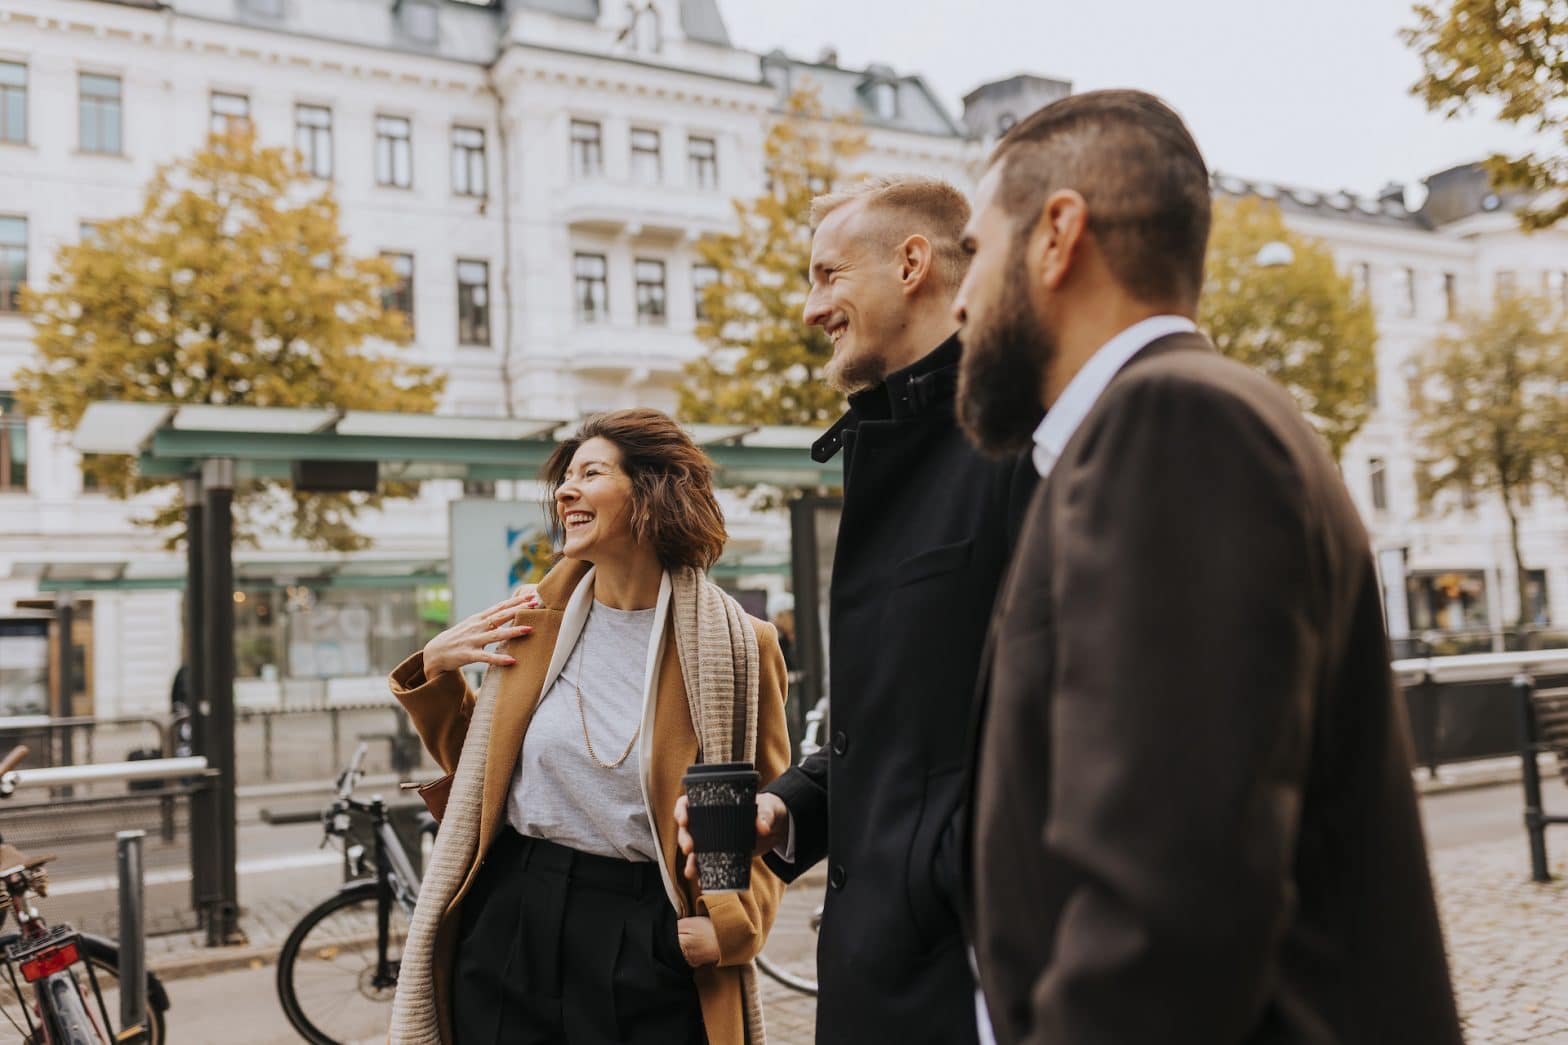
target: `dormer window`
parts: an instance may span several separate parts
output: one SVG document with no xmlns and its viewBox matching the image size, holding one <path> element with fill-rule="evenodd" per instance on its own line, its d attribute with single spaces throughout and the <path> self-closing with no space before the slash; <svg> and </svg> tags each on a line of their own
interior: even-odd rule
<svg viewBox="0 0 1568 1045">
<path fill-rule="evenodd" d="M 997 119 L 997 134 L 999 137 L 1007 134 L 1017 124 L 1017 118 L 1012 112 L 1004 112 Z"/>
<path fill-rule="evenodd" d="M 643 53 L 658 53 L 661 48 L 662 27 L 659 14 L 651 0 L 644 0 L 640 3 L 627 3 L 627 15 L 633 49 Z"/>
<path fill-rule="evenodd" d="M 398 0 L 396 14 L 399 30 L 404 37 L 412 41 L 425 44 L 434 44 L 438 42 L 439 28 L 439 15 L 438 4 L 430 0 Z"/>
<path fill-rule="evenodd" d="M 868 91 L 873 112 L 880 118 L 886 120 L 896 119 L 898 115 L 898 97 L 896 84 L 886 80 L 872 82 Z"/>
</svg>

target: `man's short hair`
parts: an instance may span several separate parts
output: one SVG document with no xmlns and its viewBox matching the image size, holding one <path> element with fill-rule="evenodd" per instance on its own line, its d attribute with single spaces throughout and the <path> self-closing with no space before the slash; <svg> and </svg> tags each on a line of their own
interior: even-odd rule
<svg viewBox="0 0 1568 1045">
<path fill-rule="evenodd" d="M 1196 305 L 1201 288 L 1210 221 L 1210 176 L 1198 147 L 1179 116 L 1156 96 L 1136 90 L 1104 90 L 1072 95 L 1041 108 L 1011 129 L 995 147 L 987 166 L 1002 165 L 997 199 L 1006 212 L 1019 221 L 1014 235 L 1029 235 L 1052 192 L 1068 188 L 1082 195 L 1088 206 L 1088 226 L 1112 274 L 1132 295 L 1146 303 Z"/>
<path fill-rule="evenodd" d="M 921 175 L 904 174 L 889 176 L 869 176 L 847 189 L 818 196 L 811 202 L 810 221 L 813 231 L 834 211 L 852 203 L 863 203 L 868 213 L 875 214 L 880 245 L 891 251 L 910 235 L 921 234 L 932 244 L 935 269 L 941 288 L 955 294 L 967 271 L 970 258 L 961 246 L 963 231 L 970 217 L 970 204 L 961 191 L 945 181 Z"/>
</svg>

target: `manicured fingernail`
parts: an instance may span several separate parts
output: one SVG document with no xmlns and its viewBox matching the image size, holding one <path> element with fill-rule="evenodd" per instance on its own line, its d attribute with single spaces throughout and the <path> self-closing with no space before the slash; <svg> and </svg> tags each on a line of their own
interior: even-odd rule
<svg viewBox="0 0 1568 1045">
<path fill-rule="evenodd" d="M 516 659 L 512 657 L 507 657 L 506 662 L 508 666 L 512 666 L 517 663 Z"/>
</svg>

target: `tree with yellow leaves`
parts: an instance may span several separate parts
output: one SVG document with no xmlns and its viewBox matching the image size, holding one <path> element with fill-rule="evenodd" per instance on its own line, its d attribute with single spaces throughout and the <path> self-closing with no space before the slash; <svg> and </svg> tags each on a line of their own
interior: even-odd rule
<svg viewBox="0 0 1568 1045">
<path fill-rule="evenodd" d="M 149 183 L 140 212 L 100 223 L 80 243 L 62 248 L 46 285 L 23 292 L 23 308 L 33 322 L 40 362 L 16 375 L 22 404 L 61 431 L 72 430 L 93 400 L 430 412 L 436 405 L 443 379 L 395 358 L 393 351 L 410 340 L 406 318 L 381 303 L 397 278 L 386 261 L 349 254 L 332 191 L 309 177 L 291 150 L 259 147 L 248 129 L 211 138 L 195 155 L 160 169 Z M 351 526 L 356 513 L 406 489 L 386 488 L 375 494 L 294 494 L 282 483 L 259 483 L 236 491 L 237 533 L 250 540 L 288 515 L 292 534 L 320 547 L 349 551 L 366 543 Z M 132 458 L 106 455 L 86 463 L 103 488 L 126 497 L 159 484 L 137 477 Z M 140 521 L 178 536 L 180 509 L 172 505 Z"/>
<path fill-rule="evenodd" d="M 816 92 L 808 87 L 791 94 L 783 114 L 772 124 L 765 143 L 766 191 L 754 200 L 734 202 L 738 231 L 706 238 L 697 245 L 702 260 L 716 268 L 719 277 L 702 292 L 703 315 L 695 332 L 709 351 L 688 366 L 679 404 L 683 418 L 696 422 L 822 426 L 837 419 L 843 408 L 842 397 L 823 382 L 821 374 L 833 351 L 822 330 L 804 325 L 802 315 L 808 289 L 811 240 L 809 213 L 811 198 L 841 185 L 846 177 L 843 165 L 865 149 L 865 136 L 845 117 L 827 118 Z"/>
<path fill-rule="evenodd" d="M 1355 294 L 1350 278 L 1339 271 L 1328 247 L 1287 227 L 1277 204 L 1253 198 L 1218 199 L 1215 203 L 1198 323 L 1222 353 L 1263 372 L 1289 390 L 1306 416 L 1328 443 L 1336 460 L 1372 412 L 1376 390 L 1375 350 L 1377 335 L 1373 310 L 1365 296 Z M 1261 264 L 1258 252 L 1273 242 L 1290 247 L 1291 260 L 1284 264 Z"/>
</svg>

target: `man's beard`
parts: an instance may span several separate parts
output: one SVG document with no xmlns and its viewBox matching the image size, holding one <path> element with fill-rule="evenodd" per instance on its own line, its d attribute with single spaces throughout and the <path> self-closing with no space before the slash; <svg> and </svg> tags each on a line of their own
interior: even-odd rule
<svg viewBox="0 0 1568 1045">
<path fill-rule="evenodd" d="M 851 395 L 874 387 L 882 383 L 887 376 L 885 362 L 878 353 L 866 349 L 847 356 L 835 354 L 824 367 L 823 377 L 829 387 L 842 394 Z"/>
<path fill-rule="evenodd" d="M 1047 368 L 1056 348 L 1035 312 L 1028 291 L 1022 250 L 1007 264 L 1007 280 L 984 326 L 967 325 L 961 334 L 962 346 L 956 405 L 958 421 L 969 438 L 987 455 L 999 457 L 1026 450 L 1045 412 L 1040 401 Z"/>
</svg>

